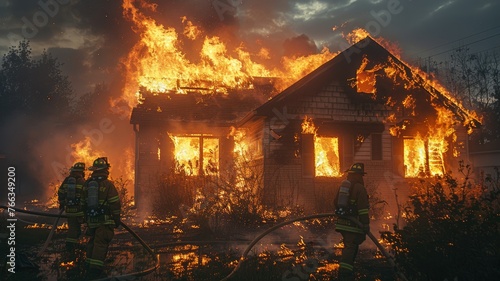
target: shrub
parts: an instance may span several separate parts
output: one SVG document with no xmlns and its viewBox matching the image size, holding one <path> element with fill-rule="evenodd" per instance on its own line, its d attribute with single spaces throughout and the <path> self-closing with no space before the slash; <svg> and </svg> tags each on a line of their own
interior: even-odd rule
<svg viewBox="0 0 500 281">
<path fill-rule="evenodd" d="M 420 180 L 414 187 L 414 193 L 410 198 L 410 207 L 405 210 L 406 227 L 401 228 L 395 227 L 394 233 L 383 233 L 382 238 L 390 244 L 394 253 L 397 262 L 405 272 L 406 276 L 414 280 L 500 280 L 500 271 L 498 266 L 500 259 L 500 231 L 499 222 L 500 216 L 499 209 L 500 195 L 498 187 L 487 191 L 481 184 L 474 184 L 469 180 L 470 168 L 461 164 L 460 171 L 464 177 L 464 181 L 460 182 L 449 174 L 429 180 Z"/>
<path fill-rule="evenodd" d="M 226 232 L 229 225 L 234 227 L 241 226 L 251 226 L 262 222 L 264 213 L 261 203 L 262 177 L 257 165 L 253 165 L 251 160 L 240 159 L 234 163 L 225 165 L 226 170 L 217 172 L 216 170 L 206 171 L 204 176 L 193 176 L 187 175 L 182 167 L 174 169 L 159 179 L 157 185 L 154 189 L 155 195 L 153 205 L 154 215 L 161 217 L 173 215 L 179 215 L 204 228 L 208 228 L 214 232 Z"/>
<path fill-rule="evenodd" d="M 112 179 L 118 192 L 120 198 L 121 206 L 121 212 L 122 218 L 126 218 L 132 216 L 131 211 L 134 206 L 133 204 L 134 200 L 133 196 L 130 196 L 128 190 L 129 185 L 131 182 L 130 180 L 126 179 L 122 176 L 121 176 L 116 179 Z"/>
</svg>

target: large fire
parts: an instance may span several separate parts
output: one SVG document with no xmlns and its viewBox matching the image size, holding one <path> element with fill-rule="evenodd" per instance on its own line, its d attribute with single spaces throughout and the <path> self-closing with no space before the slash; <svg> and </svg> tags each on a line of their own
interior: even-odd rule
<svg viewBox="0 0 500 281">
<path fill-rule="evenodd" d="M 209 135 L 172 136 L 171 134 L 170 137 L 174 144 L 174 156 L 179 172 L 183 172 L 187 175 L 191 176 L 206 175 L 219 175 L 219 140 Z"/>
<path fill-rule="evenodd" d="M 464 125 L 468 125 L 475 120 L 481 121 L 482 118 L 475 112 L 465 108 L 460 101 L 455 98 L 453 94 L 449 92 L 447 88 L 442 85 L 433 75 L 425 72 L 418 67 L 409 64 L 405 62 L 404 66 L 408 67 L 415 74 L 412 78 L 408 77 L 406 71 L 399 65 L 394 63 L 393 58 L 388 58 L 388 65 L 378 66 L 383 68 L 387 76 L 395 78 L 395 74 L 400 78 L 404 79 L 406 88 L 408 89 L 418 84 L 422 85 L 431 95 L 435 95 L 437 91 L 448 99 L 464 113 Z M 373 39 L 391 53 L 395 57 L 401 61 L 403 61 L 401 57 L 401 51 L 397 45 L 381 37 L 378 37 Z M 350 44 L 354 44 L 371 35 L 364 29 L 356 29 L 345 36 Z"/>
<path fill-rule="evenodd" d="M 87 165 L 91 164 L 97 158 L 105 155 L 104 152 L 92 148 L 92 142 L 90 137 L 86 137 L 86 138 L 79 142 L 72 144 L 71 146 L 73 150 L 72 152 L 72 156 L 75 160 L 75 162 L 82 162 L 86 164 Z"/>
<path fill-rule="evenodd" d="M 121 178 L 128 183 L 132 183 L 134 178 L 133 156 L 133 152 L 130 148 L 123 151 L 109 151 L 106 149 L 102 150 L 95 145 L 90 137 L 86 137 L 82 140 L 70 145 L 72 149 L 71 156 L 74 162 L 81 162 L 85 163 L 87 168 L 91 165 L 96 158 L 101 157 L 108 157 L 111 164 L 110 173 L 113 178 Z"/>
<path fill-rule="evenodd" d="M 424 124 L 425 128 L 421 128 L 422 133 L 418 133 L 411 137 L 405 137 L 403 141 L 404 147 L 404 155 L 405 177 L 411 177 L 441 175 L 446 172 L 445 161 L 445 154 L 449 149 L 449 141 L 456 142 L 456 135 L 455 128 L 456 122 L 451 111 L 438 105 L 433 106 L 438 115 L 435 121 Z M 369 60 L 365 57 L 357 71 L 357 76 L 352 86 L 357 88 L 358 92 L 376 94 L 376 76 L 376 72 L 383 71 L 383 75 L 392 80 L 394 84 L 401 84 L 407 90 L 414 90 L 421 86 L 430 93 L 433 98 L 439 98 L 439 94 L 448 99 L 462 116 L 464 120 L 463 125 L 467 126 L 471 132 L 473 120 L 480 120 L 476 113 L 465 108 L 455 99 L 449 91 L 435 80 L 418 68 L 410 65 L 396 63 L 392 57 L 388 57 L 387 62 L 375 65 L 371 69 L 367 69 Z M 409 117 L 415 115 L 415 99 L 410 93 L 401 103 Z M 347 37 L 353 44 L 366 37 L 366 32 L 362 30 L 356 30 Z M 401 60 L 399 50 L 382 39 L 375 40 L 382 45 L 397 58 Z M 409 122 L 403 121 L 399 127 L 392 128 L 390 132 L 394 136 L 398 136 L 400 130 L 405 130 Z M 387 118 L 385 122 L 395 123 L 396 117 L 392 115 Z M 395 101 L 388 97 L 386 104 L 394 107 Z M 451 155 L 458 157 L 458 151 L 454 150 Z M 404 68 L 410 68 L 411 73 Z"/>
<path fill-rule="evenodd" d="M 184 27 L 181 31 L 163 25 L 150 16 L 155 14 L 157 5 L 141 0 L 122 0 L 123 16 L 134 25 L 134 30 L 140 38 L 122 62 L 126 70 L 125 85 L 122 97 L 131 108 L 140 103 L 139 89 L 143 88 L 155 94 L 169 93 L 186 94 L 189 89 L 203 89 L 207 93 L 228 93 L 228 89 L 252 89 L 254 77 L 270 77 L 277 78 L 274 87 L 279 92 L 337 55 L 325 48 L 320 54 L 298 57 L 283 57 L 279 68 L 267 66 L 257 62 L 256 58 L 268 57 L 272 55 L 267 49 L 263 48 L 257 53 L 248 52 L 243 43 L 236 49 L 229 49 L 221 36 L 206 36 L 204 30 L 185 17 L 178 18 Z M 443 139 L 454 135 L 453 122 L 444 118 L 439 118 L 438 124 L 429 125 L 426 135 L 418 135 L 411 139 L 405 140 L 405 165 L 408 176 L 414 176 L 423 171 L 430 174 L 439 174 L 444 172 L 443 155 L 448 148 Z M 219 175 L 219 143 L 216 137 L 198 135 L 182 136 L 170 136 L 174 144 L 174 158 L 186 174 L 194 175 L 207 174 Z M 357 86 L 359 91 L 376 95 L 375 76 L 382 70 L 387 77 L 403 79 L 405 88 L 409 89 L 418 83 L 422 84 L 431 94 L 435 94 L 435 89 L 455 103 L 465 114 L 465 123 L 470 123 L 474 119 L 479 120 L 478 116 L 467 110 L 443 87 L 434 79 L 426 79 L 426 75 L 417 67 L 407 66 L 418 76 L 410 78 L 406 76 L 406 72 L 390 58 L 388 63 L 367 69 L 368 60 L 364 60 L 357 73 Z M 339 138 L 317 136 L 315 131 L 307 134 L 314 134 L 316 176 L 340 176 L 339 149 Z M 366 30 L 358 29 L 345 36 L 349 43 L 354 44 L 370 35 Z M 393 44 L 381 38 L 375 40 L 400 60 L 400 50 Z M 195 58 L 184 49 L 182 42 L 192 42 L 191 46 L 197 46 Z M 412 109 L 413 97 L 409 96 L 405 101 L 405 108 Z M 450 116 L 445 109 L 437 109 L 444 112 L 441 116 Z M 158 150 L 159 157 L 162 152 Z"/>
<path fill-rule="evenodd" d="M 135 45 L 123 62 L 126 69 L 126 85 L 123 98 L 133 107 L 137 104 L 138 92 L 139 88 L 144 87 L 150 92 L 159 93 L 166 92 L 185 93 L 185 89 L 194 88 L 209 89 L 211 93 L 216 92 L 226 93 L 229 88 L 253 88 L 252 82 L 254 77 L 278 77 L 279 81 L 274 85 L 278 92 L 335 56 L 327 49 L 323 49 L 322 53 L 299 57 L 282 57 L 282 69 L 272 68 L 255 62 L 254 58 L 270 56 L 269 50 L 262 48 L 256 55 L 247 51 L 242 43 L 236 50 L 229 50 L 221 37 L 215 36 L 204 36 L 201 28 L 196 26 L 184 16 L 180 18 L 185 27 L 182 33 L 171 27 L 165 27 L 152 18 L 145 15 L 140 8 L 154 12 L 156 8 L 156 4 L 149 4 L 143 1 L 123 0 L 123 15 L 135 25 L 135 30 L 140 36 L 140 40 Z M 186 53 L 182 48 L 181 39 L 193 41 L 193 45 L 201 45 L 196 59 L 188 59 Z"/>
<path fill-rule="evenodd" d="M 340 168 L 339 149 L 339 145 L 338 138 L 334 137 L 322 137 L 317 135 L 317 129 L 312 119 L 305 116 L 305 117 L 301 125 L 302 129 L 302 134 L 306 134 L 313 135 L 314 143 L 314 151 L 315 173 L 315 177 L 336 177 L 341 175 Z"/>
<path fill-rule="evenodd" d="M 252 145 L 247 142 L 246 133 L 245 129 L 237 129 L 233 127 L 230 132 L 229 136 L 233 137 L 234 141 L 234 146 L 233 150 L 235 173 L 235 187 L 242 191 L 245 188 L 251 188 L 256 185 L 260 183 L 255 174 L 257 172 L 253 167 L 252 162 L 261 156 L 258 148 Z M 248 179 L 254 179 L 254 182 L 249 181 Z"/>
</svg>

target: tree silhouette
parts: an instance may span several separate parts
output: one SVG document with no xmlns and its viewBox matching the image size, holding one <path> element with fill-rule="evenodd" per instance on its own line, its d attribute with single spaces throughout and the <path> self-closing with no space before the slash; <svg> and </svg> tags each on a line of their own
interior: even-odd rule
<svg viewBox="0 0 500 281">
<path fill-rule="evenodd" d="M 4 137 L 0 138 L 0 154 L 5 155 L 3 162 L 16 167 L 16 173 L 20 180 L 16 185 L 16 192 L 20 200 L 26 195 L 38 197 L 44 194 L 47 188 L 46 183 L 42 181 L 42 176 L 56 156 L 63 157 L 67 152 L 59 145 L 54 144 L 52 151 L 41 151 L 41 147 L 57 133 L 67 136 L 72 135 L 70 130 L 73 126 L 71 115 L 73 93 L 71 85 L 67 77 L 62 74 L 60 62 L 45 51 L 41 55 L 34 58 L 28 41 L 21 41 L 18 46 L 10 48 L 8 52 L 3 56 L 0 69 L 0 134 Z"/>
<path fill-rule="evenodd" d="M 60 117 L 70 113 L 70 105 L 73 94 L 71 85 L 67 77 L 63 75 L 60 69 L 62 64 L 45 51 L 37 59 L 33 58 L 31 49 L 28 41 L 21 41 L 17 47 L 11 47 L 8 52 L 3 57 L 0 72 L 0 105 L 2 109 L 0 115 L 2 123 L 4 122 L 15 113 L 18 113 L 32 117 L 39 117 L 44 118 L 57 116 Z"/>
<path fill-rule="evenodd" d="M 458 48 L 451 56 L 449 62 L 445 63 L 447 69 L 440 69 L 449 89 L 462 101 L 465 106 L 478 112 L 483 118 L 482 127 L 472 135 L 471 142 L 483 144 L 488 142 L 500 140 L 500 123 L 498 122 L 500 115 L 500 52 L 496 51 L 475 53 L 471 53 L 468 48 Z"/>
</svg>

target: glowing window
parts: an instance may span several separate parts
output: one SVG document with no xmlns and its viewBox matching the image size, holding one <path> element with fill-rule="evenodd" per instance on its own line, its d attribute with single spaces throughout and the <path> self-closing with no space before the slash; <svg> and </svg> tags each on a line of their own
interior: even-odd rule
<svg viewBox="0 0 500 281">
<path fill-rule="evenodd" d="M 357 92 L 362 93 L 375 93 L 376 89 L 376 83 L 375 74 L 374 72 L 366 71 L 362 71 L 357 73 L 357 82 L 356 87 L 357 85 Z"/>
<path fill-rule="evenodd" d="M 340 170 L 339 145 L 339 141 L 337 137 L 317 137 L 316 135 L 314 143 L 315 170 L 315 177 L 336 177 L 341 175 Z"/>
<path fill-rule="evenodd" d="M 218 175 L 219 167 L 219 141 L 217 138 L 202 136 L 170 136 L 174 144 L 174 157 L 179 169 L 189 175 L 195 176 L 200 175 Z"/>
<path fill-rule="evenodd" d="M 442 146 L 443 141 L 425 140 L 418 136 L 413 139 L 404 139 L 404 155 L 405 177 L 415 177 L 431 175 L 431 176 L 438 175 L 442 175 L 444 171 L 443 147 Z"/>
</svg>

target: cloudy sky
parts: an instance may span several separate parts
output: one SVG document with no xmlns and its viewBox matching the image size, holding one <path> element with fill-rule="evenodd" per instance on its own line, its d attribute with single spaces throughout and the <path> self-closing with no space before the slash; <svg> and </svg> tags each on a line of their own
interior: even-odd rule
<svg viewBox="0 0 500 281">
<path fill-rule="evenodd" d="M 443 59 L 450 55 L 456 47 L 467 46 L 473 53 L 500 49 L 500 1 L 494 0 L 316 0 L 307 1 L 291 0 L 156 0 L 158 7 L 156 13 L 148 14 L 166 26 L 180 27 L 180 17 L 185 16 L 195 24 L 202 26 L 208 34 L 220 35 L 230 42 L 244 43 L 249 49 L 260 47 L 269 48 L 274 56 L 318 52 L 324 45 L 333 52 L 346 47 L 343 35 L 356 28 L 365 28 L 375 37 L 379 36 L 398 44 L 403 53 L 403 57 L 410 61 L 419 58 Z M 120 61 L 138 39 L 132 29 L 133 25 L 123 17 L 120 0 L 0 0 L 0 54 L 3 54 L 23 37 L 29 39 L 35 55 L 46 49 L 64 63 L 64 72 L 72 81 L 76 91 L 81 93 L 90 90 L 93 84 L 120 79 L 118 72 Z"/>
</svg>

